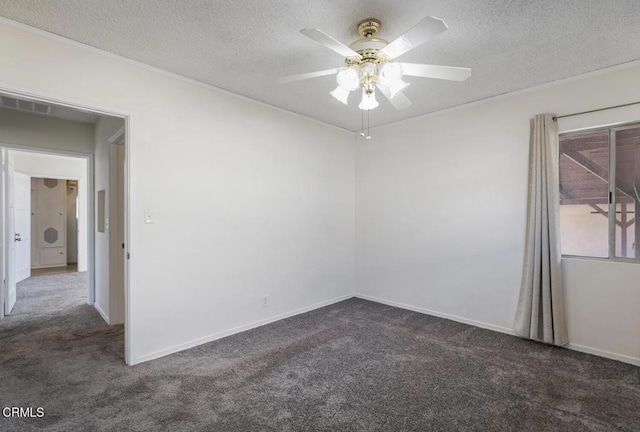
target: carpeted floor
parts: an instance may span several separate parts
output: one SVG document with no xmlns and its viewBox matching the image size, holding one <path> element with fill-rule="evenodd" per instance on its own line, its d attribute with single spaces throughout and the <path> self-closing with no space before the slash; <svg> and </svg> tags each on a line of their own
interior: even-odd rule
<svg viewBox="0 0 640 432">
<path fill-rule="evenodd" d="M 96 431 L 379 431 L 640 431 L 640 368 L 568 350 L 551 347 L 445 320 L 357 299 L 353 299 L 130 368 L 123 364 L 123 327 L 107 327 L 94 309 L 85 304 L 85 273 L 33 277 L 20 284 L 15 312 L 0 323 L 0 406 L 43 407 L 44 418 L 0 418 L 0 431 Z"/>
</svg>

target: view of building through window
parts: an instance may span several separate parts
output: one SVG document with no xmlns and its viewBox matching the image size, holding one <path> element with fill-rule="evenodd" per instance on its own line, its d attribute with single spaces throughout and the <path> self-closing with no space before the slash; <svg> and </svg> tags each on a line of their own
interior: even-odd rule
<svg viewBox="0 0 640 432">
<path fill-rule="evenodd" d="M 607 258 L 614 257 L 640 259 L 640 228 L 636 216 L 640 209 L 640 125 L 624 127 L 600 129 L 560 135 L 559 173 L 560 177 L 560 217 L 562 253 L 566 255 Z"/>
<path fill-rule="evenodd" d="M 640 258 L 640 224 L 637 217 L 640 210 L 640 194 L 638 190 L 640 186 L 640 126 L 629 128 L 615 131 L 615 170 L 616 184 L 615 193 L 616 211 L 615 252 L 618 257 Z"/>
</svg>

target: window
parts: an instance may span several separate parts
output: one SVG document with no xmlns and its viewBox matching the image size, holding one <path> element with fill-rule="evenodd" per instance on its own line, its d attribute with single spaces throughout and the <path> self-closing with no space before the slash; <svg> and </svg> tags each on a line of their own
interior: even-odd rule
<svg viewBox="0 0 640 432">
<path fill-rule="evenodd" d="M 630 126 L 598 129 L 560 135 L 559 149 L 560 207 L 561 248 L 563 255 L 640 260 L 640 224 L 636 221 L 640 209 L 640 124 Z"/>
</svg>

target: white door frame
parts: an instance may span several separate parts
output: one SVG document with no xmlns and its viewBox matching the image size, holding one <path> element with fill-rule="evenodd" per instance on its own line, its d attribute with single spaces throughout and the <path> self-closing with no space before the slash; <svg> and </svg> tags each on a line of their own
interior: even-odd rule
<svg viewBox="0 0 640 432">
<path fill-rule="evenodd" d="M 131 216 L 134 211 L 135 203 L 131 198 L 134 183 L 135 185 L 133 151 L 133 143 L 131 139 L 131 114 L 106 107 L 87 105 L 84 101 L 69 99 L 63 100 L 55 93 L 47 93 L 41 90 L 37 92 L 15 86 L 9 83 L 0 82 L 0 92 L 8 96 L 19 98 L 25 98 L 47 104 L 53 104 L 91 112 L 95 114 L 122 118 L 124 122 L 125 154 L 125 163 L 124 174 L 125 180 L 124 195 L 124 230 L 126 249 L 125 253 L 124 274 L 125 303 L 124 324 L 124 358 L 126 364 L 131 365 L 135 363 L 135 357 L 131 344 L 131 324 L 130 303 L 131 275 L 134 269 L 130 259 L 131 254 L 134 249 Z M 87 227 L 89 278 L 90 282 L 89 301 L 93 304 L 95 297 L 95 208 L 94 155 L 90 154 L 70 152 L 61 150 L 30 147 L 15 145 L 3 144 L 4 147 L 19 150 L 88 158 L 88 215 L 90 219 Z M 1 313 L 0 318 L 4 317 L 4 289 L 0 289 L 0 295 Z M 5 255 L 4 246 L 0 248 L 0 260 L 4 267 Z"/>
<path fill-rule="evenodd" d="M 95 236 L 94 227 L 95 223 L 94 184 L 94 155 L 85 153 L 67 151 L 4 143 L 0 142 L 0 148 L 10 151 L 19 151 L 44 155 L 72 157 L 86 160 L 87 195 L 87 264 L 89 276 L 87 293 L 88 295 L 88 304 L 93 306 L 95 299 Z M 6 249 L 7 245 L 2 249 L 3 265 L 5 265 Z M 65 179 L 75 179 L 73 175 L 70 177 L 65 177 Z M 6 207 L 4 210 L 6 215 Z"/>
</svg>

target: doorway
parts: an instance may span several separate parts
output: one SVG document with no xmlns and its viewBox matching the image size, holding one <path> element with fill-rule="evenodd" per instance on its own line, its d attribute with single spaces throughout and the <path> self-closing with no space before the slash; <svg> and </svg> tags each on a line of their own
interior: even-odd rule
<svg viewBox="0 0 640 432">
<path fill-rule="evenodd" d="M 127 200 L 127 149 L 126 118 L 42 100 L 24 99 L 39 107 L 29 115 L 49 115 L 65 121 L 84 119 L 90 123 L 90 139 L 87 146 L 80 151 L 56 142 L 13 142 L 4 137 L 16 137 L 14 129 L 3 135 L 0 130 L 0 144 L 2 148 L 3 168 L 1 187 L 3 201 L 1 262 L 5 285 L 0 291 L 0 318 L 9 315 L 16 301 L 16 283 L 28 280 L 29 276 L 54 272 L 58 273 L 85 272 L 86 288 L 84 303 L 93 306 L 108 324 L 124 324 L 124 340 L 125 362 L 129 363 L 127 312 L 128 264 L 123 246 L 128 235 Z M 95 219 L 99 186 L 106 196 L 106 230 L 98 233 Z M 54 158 L 39 165 L 41 169 L 28 172 L 20 168 L 16 171 L 16 156 L 39 159 Z M 50 171 L 59 166 L 63 159 L 80 161 L 84 166 L 82 175 Z M 0 92 L 0 113 L 3 119 L 0 129 L 12 125 L 7 119 L 20 113 L 4 111 L 6 98 L 18 100 L 18 95 Z M 56 196 L 57 208 L 40 211 L 43 203 L 52 200 L 51 196 Z M 19 126 L 31 128 L 32 120 L 14 123 Z M 27 135 L 33 138 L 34 126 Z M 15 106 L 23 107 L 29 105 L 21 102 Z M 42 104 L 48 107 L 43 114 Z M 107 302 L 97 301 L 99 296 Z"/>
<path fill-rule="evenodd" d="M 16 292 L 19 283 L 33 276 L 73 272 L 88 272 L 90 268 L 88 253 L 88 235 L 89 217 L 88 200 L 89 156 L 64 156 L 33 149 L 29 151 L 3 147 L 3 157 L 6 162 L 3 177 L 5 181 L 5 226 L 7 245 L 6 251 L 5 286 L 7 301 L 4 308 L 5 315 L 10 315 L 15 304 Z M 85 298 L 94 288 L 91 278 L 87 278 Z"/>
</svg>

